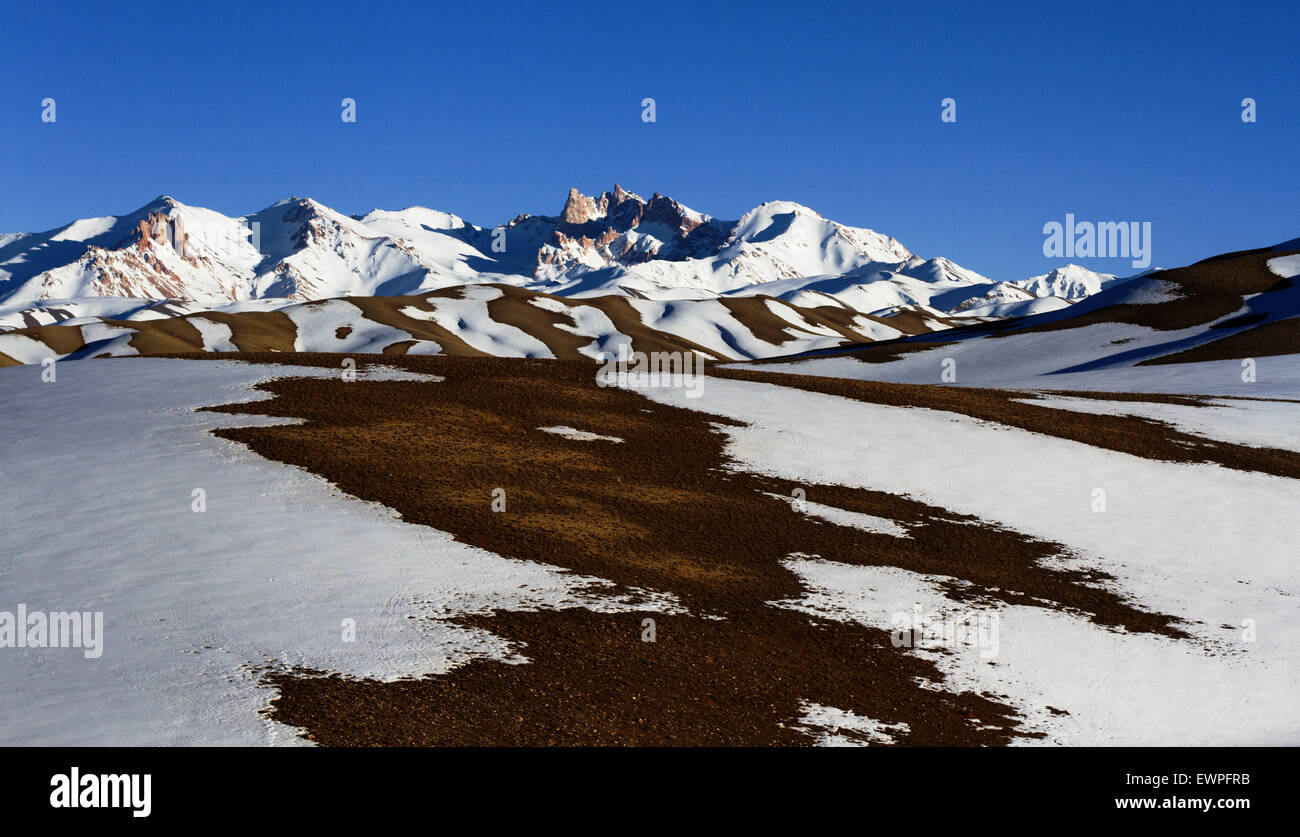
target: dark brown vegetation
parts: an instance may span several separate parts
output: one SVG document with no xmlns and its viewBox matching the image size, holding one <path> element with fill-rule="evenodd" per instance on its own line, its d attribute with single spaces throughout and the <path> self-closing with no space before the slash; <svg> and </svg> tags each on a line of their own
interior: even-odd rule
<svg viewBox="0 0 1300 837">
<path fill-rule="evenodd" d="M 1174 618 L 1142 611 L 1103 586 L 1103 574 L 1056 566 L 1064 548 L 900 496 L 833 485 L 802 485 L 736 470 L 727 460 L 715 416 L 650 402 L 631 392 L 597 387 L 592 363 L 399 356 L 384 361 L 445 377 L 442 382 L 281 379 L 261 384 L 275 399 L 211 408 L 217 411 L 299 417 L 304 424 L 217 430 L 268 458 L 299 465 L 326 477 L 350 494 L 395 508 L 408 521 L 440 529 L 483 549 L 608 579 L 625 591 L 650 590 L 672 593 L 687 612 L 597 613 L 583 608 L 498 613 L 459 620 L 506 637 L 530 660 L 522 666 L 481 659 L 444 674 L 393 683 L 353 680 L 322 672 L 278 671 L 266 675 L 278 691 L 271 715 L 328 744 L 803 744 L 813 739 L 794 727 L 807 700 L 909 728 L 896 739 L 905 744 L 1004 744 L 1027 731 L 1001 697 L 925 688 L 943 677 L 930 662 L 892 644 L 888 631 L 775 606 L 807 592 L 787 562 L 796 553 L 857 565 L 889 566 L 952 578 L 945 592 L 972 607 L 1001 602 L 1068 610 L 1107 626 L 1182 636 Z M 811 502 L 897 521 L 911 537 L 899 537 L 838 525 L 800 512 L 788 499 L 799 487 Z M 243 360 L 339 366 L 339 355 L 235 355 Z M 536 429 L 563 424 L 621 438 L 624 442 L 576 441 Z M 642 642 L 642 618 L 656 619 L 656 642 Z M 495 488 L 505 489 L 506 512 L 491 509 Z"/>
</svg>

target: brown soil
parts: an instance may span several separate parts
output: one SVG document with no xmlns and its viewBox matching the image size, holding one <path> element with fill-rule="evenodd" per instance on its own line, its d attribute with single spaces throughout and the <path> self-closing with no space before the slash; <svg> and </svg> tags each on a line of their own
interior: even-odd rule
<svg viewBox="0 0 1300 837">
<path fill-rule="evenodd" d="M 919 688 L 917 681 L 937 679 L 932 665 L 893 649 L 887 633 L 775 611 L 719 621 L 658 613 L 603 614 L 576 608 L 562 611 L 507 612 L 465 620 L 519 643 L 529 662 L 517 666 L 479 659 L 442 676 L 387 683 L 302 671 L 269 675 L 278 692 L 270 717 L 303 728 L 318 744 L 340 746 L 519 746 L 808 745 L 814 740 L 794 726 L 802 699 L 845 708 L 867 717 L 909 722 L 911 730 L 899 743 L 914 745 L 998 745 L 1008 743 L 1015 726 L 1012 714 L 995 700 L 969 693 L 954 695 Z M 656 620 L 656 642 L 641 641 L 643 618 Z"/>
<path fill-rule="evenodd" d="M 219 312 L 203 312 L 201 316 L 226 325 L 231 329 L 231 341 L 243 352 L 292 352 L 296 335 L 296 326 L 288 316 L 278 311 L 264 312 L 253 311 L 234 314 Z M 146 321 L 134 325 L 146 331 L 154 321 Z M 202 349 L 201 342 L 195 348 Z"/>
<path fill-rule="evenodd" d="M 906 333 L 917 333 L 931 330 L 916 321 L 909 320 L 900 315 L 896 318 L 884 319 L 868 315 L 846 308 L 830 305 L 814 307 L 799 307 L 767 295 L 757 295 L 749 297 L 723 297 L 718 300 L 739 321 L 761 339 L 778 346 L 795 340 L 799 334 L 813 334 L 810 330 L 802 328 L 777 315 L 768 306 L 769 302 L 791 308 L 811 324 L 834 330 L 847 342 L 854 344 L 868 342 L 856 321 L 865 320 L 890 326 Z"/>
<path fill-rule="evenodd" d="M 181 352 L 190 351 L 203 345 L 201 332 L 184 317 L 177 317 L 150 321 L 153 325 L 145 330 L 138 329 L 138 322 L 106 319 L 104 323 L 137 330 L 128 342 L 143 355 L 151 355 L 170 352 Z"/>
<path fill-rule="evenodd" d="M 429 320 L 416 318 L 403 312 L 408 308 L 427 311 L 432 309 L 426 298 L 461 299 L 462 295 L 460 286 L 418 296 L 378 297 L 350 297 L 346 301 L 360 308 L 367 319 L 388 325 L 406 332 L 417 340 L 431 340 L 440 346 L 444 354 L 451 356 L 483 356 L 484 353 L 472 347 L 459 336 Z M 385 354 L 403 354 L 414 342 L 402 341 L 385 348 Z"/>
<path fill-rule="evenodd" d="M 625 296 L 574 299 L 556 297 L 508 285 L 490 285 L 503 295 L 485 305 L 491 317 L 499 322 L 515 326 L 543 342 L 558 359 L 584 359 L 582 350 L 593 340 L 572 333 L 572 318 L 531 304 L 530 300 L 544 298 L 567 307 L 592 306 L 604 312 L 620 332 L 629 336 L 636 351 L 697 352 L 709 357 L 716 353 L 695 342 L 647 326 Z M 130 344 L 143 355 L 177 354 L 204 349 L 200 332 L 188 321 L 194 317 L 203 317 L 229 326 L 233 342 L 242 352 L 294 352 L 296 325 L 281 311 L 228 313 L 205 311 L 174 318 L 136 321 L 103 320 L 109 324 L 135 330 Z M 431 310 L 442 300 L 464 298 L 464 285 L 416 295 L 387 297 L 349 297 L 344 300 L 360 309 L 368 320 L 406 331 L 412 338 L 384 347 L 384 354 L 404 354 L 418 340 L 434 341 L 446 356 L 488 357 L 487 353 L 470 345 L 458 334 L 431 321 L 408 315 L 406 309 Z M 767 297 L 719 300 L 744 325 L 777 346 L 790 341 L 802 330 L 778 317 L 767 308 Z M 47 325 L 14 330 L 49 345 L 53 354 L 68 354 L 85 346 L 78 326 Z M 846 343 L 866 341 L 865 335 L 853 329 L 853 313 L 839 308 L 794 308 L 812 324 L 827 327 L 841 334 Z M 335 329 L 335 337 L 342 341 L 351 331 L 347 325 Z M 904 328 L 905 323 L 890 320 L 889 324 Z"/>
<path fill-rule="evenodd" d="M 1275 293 L 1293 287 L 1293 280 L 1283 279 L 1267 268 L 1268 260 L 1290 254 L 1286 251 L 1254 250 L 1214 257 L 1188 266 L 1154 273 L 1150 278 L 1173 286 L 1176 298 L 1152 304 L 1116 304 L 1039 323 L 1033 318 L 1016 318 L 983 324 L 967 325 L 935 333 L 933 340 L 900 338 L 844 348 L 840 353 L 868 363 L 888 363 L 906 354 L 968 339 L 993 339 L 1028 333 L 1065 330 L 1101 323 L 1125 323 L 1160 330 L 1177 330 L 1210 323 L 1241 309 L 1246 295 Z M 1249 329 L 1213 343 L 1146 361 L 1136 365 L 1201 361 L 1300 353 L 1300 324 L 1269 323 L 1256 325 L 1265 314 L 1254 314 L 1221 323 L 1210 328 L 1245 328 Z M 789 358 L 769 358 L 764 363 L 787 363 Z M 1267 297 L 1255 300 L 1256 307 L 1267 307 Z"/>
<path fill-rule="evenodd" d="M 52 354 L 61 355 L 76 351 L 85 345 L 80 326 L 43 325 L 6 332 L 6 334 L 24 335 L 41 342 L 52 349 Z"/>
<path fill-rule="evenodd" d="M 395 508 L 409 522 L 431 526 L 500 555 L 532 560 L 611 580 L 622 587 L 671 592 L 690 612 L 597 614 L 583 609 L 497 614 L 460 620 L 513 640 L 530 662 L 519 666 L 481 659 L 445 674 L 394 683 L 350 680 L 317 672 L 273 672 L 267 677 L 279 690 L 271 715 L 327 744 L 796 744 L 812 740 L 793 728 L 803 700 L 832 705 L 885 723 L 908 723 L 905 744 L 1003 744 L 1024 733 L 1013 710 L 993 695 L 953 694 L 921 685 L 943 679 L 930 663 L 892 645 L 886 631 L 801 614 L 768 603 L 799 598 L 805 591 L 785 562 L 794 552 L 857 565 L 884 565 L 952 577 L 947 594 L 974 607 L 992 600 L 1072 611 L 1105 625 L 1182 637 L 1174 618 L 1142 611 L 1101 586 L 1106 575 L 1043 565 L 1065 549 L 900 496 L 830 485 L 803 485 L 733 470 L 724 453 L 724 439 L 710 424 L 726 419 L 650 402 L 631 392 L 597 387 L 591 363 L 400 356 L 385 361 L 446 378 L 442 383 L 281 379 L 260 385 L 276 399 L 211 408 L 218 411 L 297 417 L 303 424 L 216 430 L 264 456 L 319 472 L 350 494 Z M 808 501 L 892 519 L 909 529 L 910 539 L 872 533 L 803 515 L 784 499 L 804 488 Z M 621 437 L 619 446 L 574 441 L 535 429 L 561 424 Z M 227 358 L 338 367 L 342 356 L 277 354 Z M 656 619 L 657 642 L 641 642 L 641 619 Z M 491 511 L 494 488 L 506 489 L 507 512 Z"/>
<path fill-rule="evenodd" d="M 1022 324 L 1021 318 L 980 323 L 957 325 L 935 332 L 926 325 L 926 321 L 933 320 L 943 323 L 952 323 L 957 321 L 942 317 L 936 317 L 916 311 L 904 311 L 886 318 L 848 312 L 849 316 L 861 316 L 905 332 L 903 337 L 872 341 L 850 335 L 857 342 L 835 349 L 817 351 L 819 357 L 845 355 L 867 363 L 886 363 L 894 361 L 909 353 L 923 351 L 963 340 L 994 335 Z M 748 361 L 754 365 L 790 363 L 792 356 L 782 356 Z M 827 308 L 807 309 L 818 311 L 827 320 L 834 319 Z M 929 334 L 930 338 L 918 337 Z"/>
<path fill-rule="evenodd" d="M 1212 342 L 1171 354 L 1143 361 L 1136 365 L 1157 365 L 1300 354 L 1300 316 L 1266 323 Z"/>
<path fill-rule="evenodd" d="M 883 317 L 860 313 L 855 310 L 834 305 L 825 305 L 804 309 L 816 313 L 824 324 L 840 326 L 850 337 L 861 342 L 861 337 L 854 329 L 854 320 L 861 318 L 889 326 L 905 334 L 917 334 L 932 331 L 918 311 L 904 311 L 889 317 Z"/>
<path fill-rule="evenodd" d="M 949 341 L 929 340 L 907 340 L 903 338 L 896 338 L 890 341 L 882 341 L 858 348 L 851 353 L 855 359 L 868 363 L 887 363 L 900 359 L 903 355 L 935 348 L 944 344 Z M 788 362 L 787 358 L 773 358 L 759 362 L 776 363 Z"/>
<path fill-rule="evenodd" d="M 1158 303 L 1113 305 L 1042 325 L 1006 331 L 1002 335 L 1073 328 L 1102 322 L 1127 323 L 1159 330 L 1178 330 L 1209 323 L 1233 313 L 1243 307 L 1243 296 L 1284 290 L 1291 287 L 1291 281 L 1278 276 L 1267 268 L 1267 260 L 1288 254 L 1283 252 L 1253 251 L 1241 254 L 1229 254 L 1184 267 L 1157 272 L 1151 278 L 1174 286 L 1178 297 Z"/>
<path fill-rule="evenodd" d="M 1215 396 L 1150 393 L 1073 390 L 1052 390 L 1048 391 L 1028 391 L 1020 393 L 1015 397 L 1039 399 L 1055 397 L 1062 397 L 1130 403 L 1157 403 L 1191 407 L 1206 407 Z"/>
</svg>

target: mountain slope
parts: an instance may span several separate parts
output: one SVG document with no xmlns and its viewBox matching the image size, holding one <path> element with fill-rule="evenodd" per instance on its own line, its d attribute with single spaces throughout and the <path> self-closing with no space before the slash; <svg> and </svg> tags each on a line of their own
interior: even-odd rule
<svg viewBox="0 0 1300 837">
<path fill-rule="evenodd" d="M 1112 389 L 1128 387 L 1134 381 L 1155 392 L 1162 385 L 1188 391 L 1257 391 L 1267 389 L 1294 399 L 1293 383 L 1300 383 L 1300 369 L 1295 362 L 1300 353 L 1300 248 L 1292 242 L 1272 248 L 1225 254 L 1181 268 L 1163 270 L 1109 287 L 1064 309 L 1013 320 L 965 326 L 946 331 L 855 347 L 815 351 L 816 357 L 790 358 L 777 368 L 809 374 L 916 383 L 953 383 L 984 386 Z"/>
<path fill-rule="evenodd" d="M 202 351 L 287 351 L 522 357 L 590 358 L 617 353 L 621 345 L 635 351 L 691 352 L 716 360 L 750 359 L 899 336 L 924 330 L 925 324 L 911 317 L 877 318 L 833 306 L 802 308 L 768 296 L 695 300 L 643 300 L 614 295 L 577 299 L 553 296 L 505 284 L 455 286 L 418 295 L 349 297 L 272 307 L 236 305 L 223 309 L 195 310 L 131 299 L 120 318 L 107 311 L 61 307 L 28 309 L 24 326 L 0 333 L 0 365 L 40 363 L 46 359 L 161 354 Z"/>
</svg>

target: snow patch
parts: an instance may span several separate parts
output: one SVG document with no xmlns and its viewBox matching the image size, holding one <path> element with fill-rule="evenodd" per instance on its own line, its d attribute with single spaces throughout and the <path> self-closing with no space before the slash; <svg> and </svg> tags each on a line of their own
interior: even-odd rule
<svg viewBox="0 0 1300 837">
<path fill-rule="evenodd" d="M 568 426 L 553 426 L 551 427 L 539 427 L 538 430 L 578 441 L 605 441 L 615 443 L 623 443 L 623 439 L 618 437 L 602 435 L 586 431 L 579 430 Z"/>
</svg>

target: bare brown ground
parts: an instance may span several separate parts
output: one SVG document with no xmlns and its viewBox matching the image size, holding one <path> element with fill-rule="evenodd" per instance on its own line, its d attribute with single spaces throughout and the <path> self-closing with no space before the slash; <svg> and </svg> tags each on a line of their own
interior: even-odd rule
<svg viewBox="0 0 1300 837">
<path fill-rule="evenodd" d="M 1178 297 L 1157 303 L 1113 305 L 1047 324 L 1003 332 L 1003 335 L 1073 328 L 1100 322 L 1127 323 L 1159 330 L 1178 330 L 1206 324 L 1231 314 L 1242 307 L 1244 296 L 1284 290 L 1291 287 L 1291 281 L 1280 277 L 1267 268 L 1267 261 L 1289 253 L 1266 251 L 1252 251 L 1239 254 L 1228 254 L 1183 267 L 1157 272 L 1151 278 L 1173 285 L 1178 293 Z"/>
<path fill-rule="evenodd" d="M 495 321 L 515 326 L 542 342 L 558 359 L 584 359 L 582 351 L 592 340 L 572 333 L 573 320 L 564 313 L 532 304 L 534 300 L 547 299 L 550 305 L 595 307 L 607 315 L 618 331 L 630 337 L 634 349 L 644 352 L 694 352 L 710 358 L 714 352 L 688 339 L 649 327 L 626 297 L 616 295 L 578 299 L 557 297 L 513 286 L 493 284 L 502 296 L 486 303 L 487 312 Z M 283 311 L 253 311 L 234 313 L 203 311 L 179 317 L 134 321 L 104 319 L 105 323 L 135 330 L 129 344 L 144 356 L 170 355 L 203 350 L 202 335 L 190 320 L 199 316 L 229 326 L 233 343 L 242 352 L 294 352 L 297 327 Z M 464 299 L 465 286 L 456 286 L 416 295 L 383 297 L 348 297 L 342 300 L 359 308 L 366 319 L 405 331 L 413 339 L 397 341 L 383 348 L 383 354 L 403 355 L 419 340 L 435 341 L 446 356 L 484 357 L 489 355 L 467 342 L 461 335 L 417 314 L 435 309 L 440 301 Z M 770 296 L 719 300 L 738 321 L 777 346 L 794 340 L 801 329 L 777 316 L 767 307 Z M 10 331 L 41 341 L 59 356 L 85 348 L 80 326 L 46 325 Z M 842 335 L 846 343 L 867 339 L 853 327 L 854 313 L 844 309 L 794 307 L 811 325 L 832 329 Z M 350 331 L 348 326 L 336 327 L 335 338 L 343 341 Z M 905 322 L 892 320 L 888 323 L 906 329 Z M 313 348 L 329 351 L 329 347 L 316 343 Z M 331 300 L 318 300 L 305 305 L 323 304 Z"/>
<path fill-rule="evenodd" d="M 279 311 L 261 312 L 252 311 L 233 314 L 222 312 L 203 312 L 201 316 L 228 326 L 231 331 L 231 342 L 243 352 L 292 351 L 296 334 L 296 326 L 288 316 Z M 133 325 L 146 331 L 154 321 L 146 321 Z M 202 350 L 201 342 L 196 345 L 196 350 Z"/>
<path fill-rule="evenodd" d="M 901 312 L 887 318 L 861 313 L 851 309 L 833 305 L 825 305 L 807 308 L 806 310 L 815 312 L 825 324 L 839 326 L 846 335 L 859 342 L 862 338 L 854 329 L 854 320 L 861 318 L 891 327 L 905 334 L 917 334 L 932 331 L 918 312 L 911 311 Z"/>
<path fill-rule="evenodd" d="M 430 320 L 410 316 L 406 311 L 410 308 L 427 311 L 433 308 L 425 299 L 462 299 L 462 287 L 453 287 L 418 296 L 372 297 L 350 297 L 346 301 L 360 308 L 367 319 L 403 330 L 417 340 L 431 340 L 440 346 L 444 354 L 451 356 L 484 356 L 484 353 L 473 347 L 459 336 Z M 412 345 L 414 341 L 402 341 L 385 348 L 385 354 L 403 354 Z"/>
<path fill-rule="evenodd" d="M 885 324 L 890 325 L 905 333 L 919 334 L 934 331 L 928 323 L 934 321 L 951 326 L 957 321 L 941 314 L 937 315 L 913 309 L 905 309 L 892 314 L 888 317 L 874 318 Z"/>
<path fill-rule="evenodd" d="M 906 354 L 923 351 L 945 345 L 945 341 L 933 340 L 921 340 L 911 341 L 901 337 L 890 340 L 858 347 L 848 353 L 857 360 L 868 363 L 888 363 L 899 359 Z M 770 358 L 759 363 L 789 363 L 789 358 Z M 952 333 L 944 332 L 945 336 Z"/>
<path fill-rule="evenodd" d="M 1293 280 L 1281 278 L 1267 268 L 1268 260 L 1290 254 L 1286 251 L 1256 250 L 1221 255 L 1184 267 L 1161 271 L 1150 277 L 1173 286 L 1176 298 L 1150 304 L 1116 304 L 1039 323 L 1033 318 L 1016 318 L 983 324 L 966 325 L 935 333 L 934 341 L 900 338 L 844 348 L 841 353 L 867 363 L 889 363 L 904 355 L 970 339 L 994 339 L 1036 332 L 1066 330 L 1102 323 L 1125 323 L 1160 330 L 1177 330 L 1208 324 L 1241 309 L 1246 295 L 1264 295 L 1293 288 Z M 1137 364 L 1148 365 L 1300 353 L 1300 323 L 1293 320 L 1257 325 L 1250 315 L 1216 325 L 1211 328 L 1243 328 L 1247 329 L 1215 342 Z M 760 363 L 787 363 L 789 358 L 770 358 Z M 1267 307 L 1267 295 L 1254 301 L 1257 307 Z"/>
<path fill-rule="evenodd" d="M 352 680 L 320 672 L 280 671 L 266 675 L 279 692 L 270 714 L 327 744 L 806 744 L 812 739 L 793 727 L 804 700 L 835 706 L 882 722 L 908 724 L 904 744 L 1004 744 L 1025 733 L 1015 712 L 996 695 L 954 694 L 921 685 L 943 679 L 933 664 L 893 645 L 886 631 L 802 614 L 769 602 L 801 598 L 805 590 L 785 562 L 794 552 L 857 565 L 882 565 L 954 577 L 947 594 L 974 607 L 997 601 L 1072 611 L 1103 625 L 1182 637 L 1173 617 L 1142 611 L 1104 587 L 1105 575 L 1044 565 L 1064 548 L 896 495 L 829 485 L 800 485 L 731 469 L 721 436 L 710 425 L 726 419 L 649 402 L 632 392 L 597 387 L 591 363 L 440 357 L 389 357 L 384 362 L 445 377 L 442 383 L 282 379 L 261 384 L 275 399 L 211 408 L 215 411 L 297 417 L 305 424 L 217 430 L 269 458 L 298 465 L 326 477 L 350 494 L 395 508 L 409 522 L 428 525 L 497 554 L 544 563 L 611 580 L 622 587 L 673 593 L 689 613 L 596 613 L 583 609 L 499 613 L 463 619 L 515 642 L 530 662 L 518 666 L 482 659 L 441 675 L 392 683 Z M 804 488 L 808 501 L 895 520 L 909 529 L 910 539 L 872 533 L 801 514 L 785 499 Z M 239 355 L 231 359 L 338 367 L 342 355 Z M 535 429 L 562 424 L 623 438 L 623 444 L 575 441 Z M 641 642 L 642 621 L 648 614 L 657 621 L 657 642 Z M 492 491 L 506 490 L 507 512 L 492 512 Z"/>
<path fill-rule="evenodd" d="M 905 333 L 918 333 L 931 331 L 918 316 L 909 317 L 903 313 L 887 319 L 868 315 L 850 309 L 831 305 L 812 307 L 798 307 L 766 294 L 747 297 L 721 297 L 718 301 L 740 322 L 761 339 L 778 346 L 796 340 L 799 332 L 809 333 L 776 314 L 768 306 L 768 302 L 790 307 L 812 324 L 834 330 L 849 343 L 863 343 L 866 339 L 856 321 L 861 319 L 890 326 Z"/>
<path fill-rule="evenodd" d="M 1139 366 L 1209 361 L 1300 354 L 1300 316 L 1288 319 L 1269 322 L 1200 346 L 1140 362 Z"/>
<path fill-rule="evenodd" d="M 203 344 L 201 333 L 186 317 L 174 317 L 153 321 L 150 328 L 137 331 L 128 342 L 143 355 L 150 355 L 169 352 L 184 352 L 202 348 Z M 128 328 L 137 328 L 138 323 L 131 321 L 104 319 L 106 324 Z"/>
<path fill-rule="evenodd" d="M 886 318 L 870 318 L 905 332 L 903 337 L 859 343 L 831 350 L 821 350 L 816 353 L 820 357 L 845 355 L 866 363 L 890 363 L 906 355 L 960 342 L 967 339 L 979 339 L 996 335 L 1022 324 L 1019 318 L 984 323 L 960 325 L 936 332 L 932 332 L 918 324 L 925 318 L 917 312 L 906 312 Z M 747 361 L 755 366 L 770 364 L 788 364 L 795 355 L 765 358 Z M 918 339 L 923 334 L 931 334 L 934 339 Z"/>
<path fill-rule="evenodd" d="M 80 326 L 43 325 L 6 332 L 8 334 L 24 335 L 41 342 L 52 349 L 53 354 L 61 355 L 78 350 L 85 345 Z"/>
</svg>

